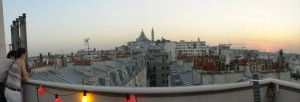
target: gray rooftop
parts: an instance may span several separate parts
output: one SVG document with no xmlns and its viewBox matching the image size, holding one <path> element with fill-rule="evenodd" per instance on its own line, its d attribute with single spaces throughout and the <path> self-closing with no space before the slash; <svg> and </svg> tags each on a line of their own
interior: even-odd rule
<svg viewBox="0 0 300 102">
<path fill-rule="evenodd" d="M 184 72 L 180 73 L 180 76 L 183 82 L 184 86 L 192 86 L 193 84 L 192 76 L 193 78 L 192 74 L 192 70 L 191 70 Z"/>
<path fill-rule="evenodd" d="M 79 69 L 72 67 L 65 67 L 61 68 L 57 68 L 56 70 L 52 70 L 45 72 L 40 72 L 31 74 L 30 78 L 32 79 L 45 81 L 54 82 L 64 83 L 75 84 L 82 84 L 84 78 L 85 79 L 89 79 L 90 77 L 90 76 L 85 74 Z M 93 75 L 106 76 L 106 72 L 97 68 L 93 67 Z"/>
</svg>

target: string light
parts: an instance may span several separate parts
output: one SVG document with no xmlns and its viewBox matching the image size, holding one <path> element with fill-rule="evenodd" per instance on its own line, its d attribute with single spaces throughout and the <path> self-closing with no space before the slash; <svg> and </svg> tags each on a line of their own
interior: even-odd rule
<svg viewBox="0 0 300 102">
<path fill-rule="evenodd" d="M 88 98 L 87 97 L 85 89 L 84 92 L 82 99 L 82 102 L 88 102 Z"/>
<path fill-rule="evenodd" d="M 61 102 L 59 99 L 57 94 L 55 94 L 55 97 L 54 102 Z"/>
<path fill-rule="evenodd" d="M 45 91 L 50 94 L 55 96 L 54 102 L 61 102 L 61 98 L 60 100 L 59 96 L 68 96 L 76 94 L 77 92 L 66 94 L 62 94 L 58 95 L 60 94 L 55 94 L 51 92 L 45 88 L 42 87 L 42 85 L 38 86 L 37 87 L 37 94 L 38 92 L 40 94 L 44 94 L 45 92 Z M 126 94 L 126 102 L 136 102 L 135 99 L 135 95 Z M 83 91 L 82 102 L 89 102 L 89 100 L 87 96 L 87 91 L 85 90 Z M 38 94 L 37 95 L 37 99 L 39 102 L 39 99 Z"/>
<path fill-rule="evenodd" d="M 44 94 L 44 90 L 41 85 L 40 85 L 38 89 L 38 93 L 42 95 Z"/>
<path fill-rule="evenodd" d="M 53 95 L 55 96 L 54 101 L 55 102 L 62 102 L 61 97 L 74 95 L 79 93 L 77 92 L 70 93 L 64 94 L 59 94 L 52 92 L 51 91 L 46 88 L 48 87 L 44 87 L 41 85 L 37 86 L 36 85 L 37 98 L 38 102 L 39 102 L 39 94 L 45 94 L 43 93 L 47 92 L 47 94 Z M 126 94 L 125 96 L 126 98 L 126 102 L 136 102 L 136 100 L 135 95 Z M 87 95 L 87 91 L 85 90 L 83 90 L 82 102 L 91 102 L 88 96 Z"/>
<path fill-rule="evenodd" d="M 46 92 L 50 94 L 55 96 L 54 102 L 61 102 L 61 99 L 57 96 L 68 96 L 76 94 L 77 92 L 66 94 L 57 94 L 50 91 L 43 87 L 41 86 L 43 85 L 40 85 L 36 87 L 37 91 L 36 89 L 37 95 L 37 98 L 38 102 L 39 102 L 39 96 L 38 98 L 39 95 L 38 94 L 44 94 L 42 93 Z M 83 102 L 87 102 L 89 101 L 85 101 Z M 85 95 L 86 97 L 86 94 Z"/>
<path fill-rule="evenodd" d="M 126 97 L 127 102 L 133 102 L 132 99 L 131 99 L 129 94 L 127 94 Z"/>
</svg>

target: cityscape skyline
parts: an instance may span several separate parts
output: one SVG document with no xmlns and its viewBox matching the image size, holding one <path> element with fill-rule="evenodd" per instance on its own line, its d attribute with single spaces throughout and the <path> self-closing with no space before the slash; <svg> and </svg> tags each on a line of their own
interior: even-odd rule
<svg viewBox="0 0 300 102">
<path fill-rule="evenodd" d="M 4 85 L 7 100 L 18 100 L 26 102 L 42 102 L 52 100 L 56 102 L 87 102 L 91 101 L 100 102 L 151 102 L 155 101 L 168 102 L 196 102 L 200 101 L 207 102 L 221 102 L 225 101 L 232 102 L 283 102 L 287 101 L 298 102 L 300 93 L 300 52 L 299 48 L 300 42 L 300 1 L 293 0 L 289 1 L 277 0 L 224 0 L 196 1 L 164 0 L 142 1 L 138 0 L 114 1 L 104 1 L 90 0 L 86 1 L 76 0 L 50 1 L 42 0 L 31 0 L 15 2 L 0 0 L 0 58 L 1 73 L 12 72 L 2 76 L 7 76 L 7 81 L 20 84 L 8 84 Z M 6 58 L 7 51 L 11 49 L 23 52 L 22 48 L 27 49 L 27 55 L 17 56 L 16 62 Z M 8 97 L 12 90 L 17 97 Z M 24 76 L 25 80 L 17 78 L 13 76 Z"/>
<path fill-rule="evenodd" d="M 247 49 L 257 49 L 261 51 L 269 51 L 274 52 L 283 49 L 288 53 L 300 53 L 300 1 L 294 0 L 285 1 L 283 0 L 267 0 L 263 1 L 255 0 L 250 1 L 228 0 L 196 1 L 180 2 L 182 1 L 161 1 L 157 0 L 151 1 L 141 1 L 131 0 L 126 2 L 124 1 L 91 1 L 87 2 L 81 1 L 45 1 L 32 0 L 28 1 L 21 1 L 17 2 L 11 1 L 3 1 L 4 7 L 4 17 L 6 41 L 7 46 L 10 42 L 10 27 L 11 21 L 21 14 L 26 13 L 28 17 L 27 23 L 27 27 L 29 51 L 29 55 L 32 56 L 47 52 L 60 53 L 75 52 L 80 49 L 87 48 L 84 45 L 84 38 L 91 38 L 90 42 L 91 48 L 102 49 L 113 49 L 118 46 L 126 45 L 126 42 L 133 41 L 137 38 L 143 28 L 147 37 L 151 39 L 151 29 L 153 26 L 155 33 L 155 40 L 159 39 L 163 37 L 169 40 L 174 41 L 184 40 L 189 41 L 191 40 L 196 41 L 198 37 L 203 41 L 206 41 L 208 45 L 214 46 L 220 43 L 244 43 Z"/>
</svg>

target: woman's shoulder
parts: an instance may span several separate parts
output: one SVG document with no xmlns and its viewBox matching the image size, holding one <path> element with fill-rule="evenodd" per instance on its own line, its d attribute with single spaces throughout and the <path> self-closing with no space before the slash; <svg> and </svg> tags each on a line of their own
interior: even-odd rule
<svg viewBox="0 0 300 102">
<path fill-rule="evenodd" d="M 25 61 L 21 59 L 17 59 L 16 62 L 19 64 L 25 64 Z"/>
</svg>

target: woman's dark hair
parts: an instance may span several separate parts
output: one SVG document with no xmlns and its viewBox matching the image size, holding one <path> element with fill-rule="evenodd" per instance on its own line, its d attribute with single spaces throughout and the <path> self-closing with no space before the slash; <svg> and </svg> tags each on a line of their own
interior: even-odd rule
<svg viewBox="0 0 300 102">
<path fill-rule="evenodd" d="M 14 57 L 16 57 L 16 51 L 12 50 L 7 54 L 7 58 Z"/>
<path fill-rule="evenodd" d="M 16 56 L 16 58 L 20 58 L 21 56 L 22 55 L 26 53 L 28 51 L 24 48 L 18 48 Z"/>
</svg>

